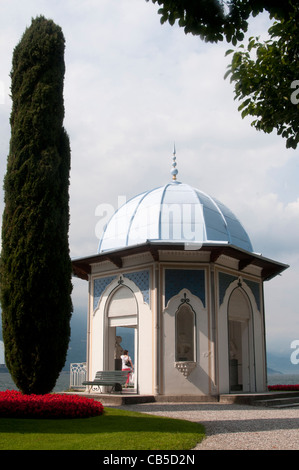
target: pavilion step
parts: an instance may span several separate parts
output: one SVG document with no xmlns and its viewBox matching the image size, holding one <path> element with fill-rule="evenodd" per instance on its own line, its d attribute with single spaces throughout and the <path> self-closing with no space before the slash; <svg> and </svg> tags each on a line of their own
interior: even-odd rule
<svg viewBox="0 0 299 470">
<path fill-rule="evenodd" d="M 259 406 L 275 408 L 292 408 L 299 407 L 299 394 L 298 396 L 294 396 L 290 397 L 286 396 L 285 397 L 266 399 L 260 400 L 256 400 L 254 403 L 255 406 Z"/>
<path fill-rule="evenodd" d="M 235 394 L 230 394 L 220 395 L 219 400 L 222 403 L 231 403 L 247 405 L 282 408 L 283 407 L 299 407 L 299 392 L 277 392 L 255 393 L 245 394 L 247 393 Z"/>
</svg>

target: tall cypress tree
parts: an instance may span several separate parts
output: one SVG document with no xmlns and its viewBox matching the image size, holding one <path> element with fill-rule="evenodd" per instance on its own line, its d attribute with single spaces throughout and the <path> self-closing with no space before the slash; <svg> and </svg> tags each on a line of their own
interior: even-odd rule
<svg viewBox="0 0 299 470">
<path fill-rule="evenodd" d="M 41 16 L 33 19 L 13 53 L 11 80 L 12 109 L 11 114 L 11 139 L 6 174 L 4 180 L 5 202 L 2 225 L 2 249 L 0 267 L 1 285 L 2 324 L 6 363 L 17 387 L 25 394 L 41 394 L 50 392 L 54 387 L 59 374 L 65 363 L 70 336 L 70 321 L 72 312 L 71 291 L 71 265 L 68 240 L 69 220 L 69 192 L 70 150 L 69 139 L 63 126 L 64 114 L 63 88 L 65 69 L 64 56 L 65 42 L 61 28 L 52 21 Z"/>
</svg>

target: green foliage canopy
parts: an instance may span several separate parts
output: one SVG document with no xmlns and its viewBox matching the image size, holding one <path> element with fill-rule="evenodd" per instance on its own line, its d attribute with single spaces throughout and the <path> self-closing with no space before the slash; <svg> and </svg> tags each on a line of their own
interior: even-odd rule
<svg viewBox="0 0 299 470">
<path fill-rule="evenodd" d="M 183 27 L 186 34 L 191 33 L 208 42 L 216 42 L 225 40 L 236 46 L 239 41 L 244 41 L 244 34 L 248 28 L 248 21 L 251 15 L 255 16 L 264 11 L 269 12 L 269 17 L 275 21 L 269 31 L 269 40 L 263 43 L 258 38 L 250 37 L 247 48 L 242 44 L 238 51 L 230 50 L 226 53 L 234 53 L 232 61 L 225 76 L 230 76 L 235 85 L 235 98 L 241 101 L 239 109 L 243 118 L 249 115 L 256 117 L 251 124 L 257 129 L 270 134 L 275 128 L 277 133 L 286 139 L 286 147 L 296 149 L 299 139 L 298 129 L 299 79 L 297 72 L 297 63 L 299 51 L 299 40 L 297 27 L 299 16 L 299 0 L 294 0 L 151 0 L 162 7 L 157 11 L 161 16 L 161 23 L 169 22 L 172 26 L 178 21 L 179 26 Z"/>
<path fill-rule="evenodd" d="M 298 66 L 297 62 L 299 54 L 299 40 L 298 31 L 299 7 L 294 7 L 292 16 L 287 20 L 276 21 L 269 30 L 269 40 L 261 43 L 258 37 L 250 37 L 247 47 L 241 45 L 237 51 L 229 50 L 226 54 L 233 53 L 232 60 L 225 77 L 229 76 L 234 85 L 235 98 L 242 102 L 238 109 L 243 117 L 248 116 L 253 116 L 252 126 L 267 133 L 271 133 L 275 128 L 278 134 L 286 139 L 286 147 L 295 149 L 299 141 L 299 106 L 298 93 L 299 83 Z"/>
<path fill-rule="evenodd" d="M 255 16 L 264 11 L 268 12 L 271 18 L 276 18 L 287 19 L 292 9 L 292 4 L 297 2 L 293 0 L 199 0 L 152 0 L 152 2 L 162 6 L 158 11 L 161 16 L 161 23 L 169 22 L 173 26 L 177 20 L 180 27 L 183 27 L 186 34 L 190 33 L 199 36 L 207 42 L 216 42 L 225 40 L 231 42 L 235 45 L 244 39 L 244 33 L 247 32 L 249 15 Z"/>
<path fill-rule="evenodd" d="M 10 146 L 4 183 L 5 199 L 2 227 L 2 248 L 0 265 L 2 321 L 6 363 L 18 388 L 25 393 L 47 393 L 52 390 L 65 361 L 70 335 L 70 321 L 72 309 L 71 296 L 71 265 L 68 242 L 69 214 L 69 187 L 70 153 L 69 139 L 63 126 L 64 113 L 63 88 L 65 70 L 64 57 L 65 40 L 60 27 L 41 16 L 34 19 L 14 51 L 11 75 L 11 91 L 12 101 Z"/>
</svg>

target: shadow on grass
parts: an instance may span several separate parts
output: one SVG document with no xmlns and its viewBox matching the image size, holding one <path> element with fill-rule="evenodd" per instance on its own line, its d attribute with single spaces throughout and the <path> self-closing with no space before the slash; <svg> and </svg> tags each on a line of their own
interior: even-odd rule
<svg viewBox="0 0 299 470">
<path fill-rule="evenodd" d="M 200 424 L 178 419 L 167 418 L 116 409 L 109 409 L 101 416 L 83 419 L 48 420 L 38 419 L 18 419 L 0 418 L 0 449 L 5 450 L 171 450 L 186 450 L 194 448 L 204 437 L 204 428 Z"/>
<path fill-rule="evenodd" d="M 108 409 L 100 416 L 91 418 L 69 419 L 34 419 L 26 418 L 22 419 L 10 418 L 0 418 L 0 433 L 30 433 L 65 434 L 124 433 L 136 432 L 157 433 L 203 433 L 203 427 L 197 423 L 176 419 L 147 415 L 140 413 L 120 410 Z"/>
</svg>

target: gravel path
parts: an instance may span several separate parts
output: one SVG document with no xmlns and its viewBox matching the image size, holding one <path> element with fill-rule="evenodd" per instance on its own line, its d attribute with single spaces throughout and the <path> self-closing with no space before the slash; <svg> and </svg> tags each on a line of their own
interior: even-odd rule
<svg viewBox="0 0 299 470">
<path fill-rule="evenodd" d="M 183 419 L 202 423 L 206 430 L 206 438 L 196 446 L 195 450 L 299 450 L 299 408 L 277 409 L 261 407 L 214 403 L 156 403 L 152 404 L 140 404 L 121 407 L 126 409 L 169 417 Z"/>
</svg>

